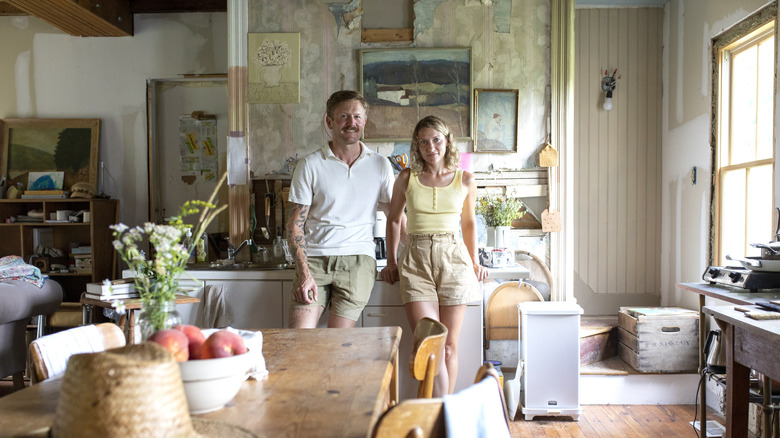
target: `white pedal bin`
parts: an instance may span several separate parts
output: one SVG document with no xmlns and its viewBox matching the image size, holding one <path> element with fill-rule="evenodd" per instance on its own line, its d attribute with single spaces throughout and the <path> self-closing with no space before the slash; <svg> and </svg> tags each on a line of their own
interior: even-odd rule
<svg viewBox="0 0 780 438">
<path fill-rule="evenodd" d="M 521 396 L 522 412 L 527 420 L 531 420 L 536 416 L 569 416 L 576 421 L 582 412 L 579 400 L 580 351 L 579 336 L 580 316 L 584 311 L 578 304 L 569 302 L 523 302 L 517 305 L 520 329 L 519 350 L 520 359 L 524 361 L 524 373 L 521 380 Z"/>
</svg>

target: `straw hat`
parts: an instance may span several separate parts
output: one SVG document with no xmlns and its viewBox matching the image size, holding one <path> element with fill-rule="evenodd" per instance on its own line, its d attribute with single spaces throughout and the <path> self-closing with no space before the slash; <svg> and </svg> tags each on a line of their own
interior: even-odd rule
<svg viewBox="0 0 780 438">
<path fill-rule="evenodd" d="M 145 343 L 102 352 L 73 355 L 69 360 L 56 410 L 51 437 L 98 437 L 105 438 L 156 437 L 255 437 L 253 433 L 240 427 L 226 423 L 190 417 L 177 362 L 172 357 L 163 347 L 153 343 Z"/>
</svg>

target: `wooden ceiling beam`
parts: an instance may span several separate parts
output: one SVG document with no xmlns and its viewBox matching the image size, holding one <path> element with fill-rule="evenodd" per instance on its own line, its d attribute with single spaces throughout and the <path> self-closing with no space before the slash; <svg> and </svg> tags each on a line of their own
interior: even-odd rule
<svg viewBox="0 0 780 438">
<path fill-rule="evenodd" d="M 227 0 L 129 0 L 130 8 L 133 13 L 166 13 L 189 12 L 227 12 Z"/>
<path fill-rule="evenodd" d="M 47 22 L 71 35 L 87 37 L 110 36 L 133 36 L 133 16 L 127 0 L 3 0 L 8 4 L 28 14 L 33 15 Z"/>
<path fill-rule="evenodd" d="M 8 4 L 1 0 L 0 1 L 0 16 L 8 16 L 29 15 L 24 12 L 13 6 Z"/>
</svg>

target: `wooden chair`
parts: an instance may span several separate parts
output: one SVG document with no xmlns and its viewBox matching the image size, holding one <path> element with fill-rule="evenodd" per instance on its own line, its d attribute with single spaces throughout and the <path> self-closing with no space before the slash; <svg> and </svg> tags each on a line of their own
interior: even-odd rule
<svg viewBox="0 0 780 438">
<path fill-rule="evenodd" d="M 431 398 L 432 394 L 434 377 L 438 374 L 440 365 L 444 355 L 444 349 L 446 342 L 448 331 L 445 325 L 440 322 L 430 318 L 425 317 L 420 320 L 415 328 L 414 335 L 414 346 L 410 363 L 410 372 L 413 378 L 420 381 L 418 392 L 418 398 Z"/>
<path fill-rule="evenodd" d="M 494 290 L 489 299 L 485 311 L 485 348 L 490 348 L 490 340 L 519 340 L 521 335 L 518 320 L 518 312 L 517 305 L 522 302 L 529 301 L 544 301 L 542 295 L 533 287 L 527 284 L 511 281 L 502 284 Z"/>
<path fill-rule="evenodd" d="M 443 438 L 447 436 L 444 403 L 443 399 L 439 398 L 429 399 L 411 399 L 405 400 L 385 413 L 374 428 L 373 438 Z M 486 378 L 491 378 L 494 382 L 503 407 L 503 415 L 508 428 L 509 421 L 506 412 L 506 406 L 499 380 L 498 374 L 491 364 L 487 363 L 480 368 L 475 379 L 475 384 Z"/>
<path fill-rule="evenodd" d="M 125 346 L 126 342 L 124 334 L 118 326 L 112 323 L 101 323 L 103 324 L 81 326 L 44 336 L 33 341 L 30 345 L 30 352 L 33 369 L 32 378 L 33 384 L 65 373 L 68 360 L 73 354 L 98 352 Z"/>
</svg>

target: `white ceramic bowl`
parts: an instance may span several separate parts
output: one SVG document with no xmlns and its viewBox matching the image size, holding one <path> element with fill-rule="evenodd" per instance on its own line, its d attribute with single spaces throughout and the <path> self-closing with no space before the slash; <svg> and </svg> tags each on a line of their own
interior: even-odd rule
<svg viewBox="0 0 780 438">
<path fill-rule="evenodd" d="M 237 394 L 242 384 L 247 378 L 248 372 L 251 367 L 250 355 L 248 352 L 241 355 L 222 358 L 199 360 L 191 360 L 179 363 L 181 376 L 190 413 L 199 414 L 214 411 L 222 408 Z"/>
</svg>

